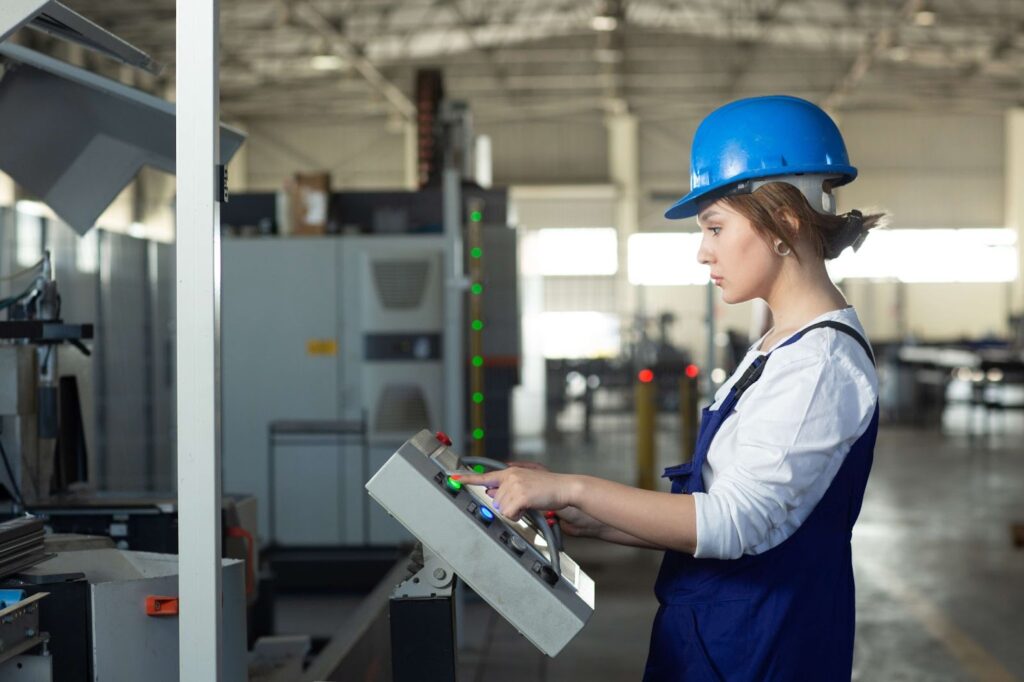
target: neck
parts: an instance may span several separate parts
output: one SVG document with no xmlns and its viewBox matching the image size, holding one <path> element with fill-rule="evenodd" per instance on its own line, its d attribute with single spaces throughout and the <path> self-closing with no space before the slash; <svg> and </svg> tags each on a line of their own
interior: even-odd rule
<svg viewBox="0 0 1024 682">
<path fill-rule="evenodd" d="M 775 332 L 795 331 L 822 314 L 845 307 L 849 305 L 842 293 L 838 290 L 829 277 L 823 261 L 817 258 L 804 256 L 802 264 L 794 258 L 789 257 L 773 283 L 771 289 L 764 298 L 773 315 Z"/>
</svg>

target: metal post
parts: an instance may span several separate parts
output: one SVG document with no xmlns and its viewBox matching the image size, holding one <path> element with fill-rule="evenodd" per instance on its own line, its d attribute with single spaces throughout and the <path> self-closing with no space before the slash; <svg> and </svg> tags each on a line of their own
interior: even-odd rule
<svg viewBox="0 0 1024 682">
<path fill-rule="evenodd" d="M 462 155 L 468 152 L 461 148 L 461 141 L 466 137 L 462 128 L 466 123 L 464 109 L 445 101 L 442 105 L 442 118 L 444 147 L 443 190 L 443 220 L 446 243 L 443 359 L 445 402 L 444 420 L 455 450 L 465 452 L 466 421 L 465 416 L 465 375 L 466 359 L 464 353 L 464 295 L 465 287 L 462 217 Z"/>
<path fill-rule="evenodd" d="M 655 482 L 654 470 L 656 459 L 656 429 L 657 407 L 656 403 L 657 389 L 653 374 L 638 377 L 635 387 L 635 401 L 637 445 L 636 449 L 637 465 L 637 487 L 653 491 Z M 651 370 L 640 370 L 642 375 Z"/>
<path fill-rule="evenodd" d="M 424 547 L 422 554 L 415 550 L 410 567 L 416 571 L 394 589 L 389 605 L 391 644 L 392 678 L 394 682 L 455 682 L 458 677 L 458 620 L 453 598 L 457 581 L 453 569 L 437 555 Z"/>
<path fill-rule="evenodd" d="M 680 393 L 679 397 L 680 413 L 680 439 L 682 462 L 691 461 L 695 451 L 698 428 L 697 407 L 698 399 L 697 380 L 684 374 L 680 380 Z"/>
<path fill-rule="evenodd" d="M 178 429 L 179 591 L 181 606 L 179 622 L 179 676 L 190 682 L 212 682 L 218 679 L 222 653 L 221 618 L 221 508 L 217 357 L 219 350 L 219 207 L 215 199 L 219 158 L 218 63 L 217 57 L 219 0 L 177 1 L 176 48 L 177 65 L 176 168 L 177 189 L 176 232 L 177 283 L 176 296 L 177 357 L 176 372 Z"/>
</svg>

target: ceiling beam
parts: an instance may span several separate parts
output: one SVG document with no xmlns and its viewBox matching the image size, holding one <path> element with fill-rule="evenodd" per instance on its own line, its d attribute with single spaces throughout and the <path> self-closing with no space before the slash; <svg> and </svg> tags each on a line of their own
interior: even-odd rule
<svg viewBox="0 0 1024 682">
<path fill-rule="evenodd" d="M 402 118 L 408 122 L 414 122 L 416 118 L 416 107 L 404 92 L 385 77 L 372 62 L 368 59 L 325 17 L 307 0 L 294 0 L 290 5 L 292 15 L 324 39 L 331 52 L 348 61 L 373 89 L 381 95 Z"/>
<path fill-rule="evenodd" d="M 868 36 L 862 49 L 853 60 L 847 73 L 824 99 L 822 105 L 826 110 L 836 111 L 867 74 L 880 56 L 894 45 L 899 27 L 911 20 L 924 5 L 924 0 L 905 0 L 902 6 L 889 22 Z"/>
</svg>

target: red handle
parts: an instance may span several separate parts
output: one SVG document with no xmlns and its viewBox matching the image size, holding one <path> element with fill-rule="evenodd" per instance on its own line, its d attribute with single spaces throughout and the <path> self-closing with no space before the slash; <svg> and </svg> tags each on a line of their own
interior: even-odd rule
<svg viewBox="0 0 1024 682">
<path fill-rule="evenodd" d="M 173 617 L 179 615 L 179 598 L 175 597 L 150 595 L 145 598 L 145 611 L 147 616 L 162 617 Z"/>
<path fill-rule="evenodd" d="M 235 526 L 225 528 L 225 532 L 228 537 L 241 538 L 245 541 L 247 549 L 246 572 L 246 595 L 250 596 L 254 594 L 256 589 L 255 578 L 254 539 L 251 533 L 241 527 Z"/>
</svg>

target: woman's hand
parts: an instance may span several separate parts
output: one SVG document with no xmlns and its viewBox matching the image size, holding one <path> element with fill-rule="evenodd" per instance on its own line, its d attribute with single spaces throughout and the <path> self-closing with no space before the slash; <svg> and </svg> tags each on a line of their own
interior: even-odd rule
<svg viewBox="0 0 1024 682">
<path fill-rule="evenodd" d="M 608 526 L 577 508 L 573 506 L 568 506 L 557 512 L 563 532 L 574 537 L 586 537 L 597 538 L 601 537 L 603 532 L 607 530 Z"/>
<path fill-rule="evenodd" d="M 513 466 L 506 469 L 479 474 L 453 474 L 452 478 L 460 481 L 464 484 L 483 486 L 487 488 L 487 494 L 494 499 L 494 507 L 510 520 L 518 521 L 524 511 L 531 509 L 560 510 L 572 503 L 572 488 L 576 479 L 568 475 L 551 473 L 541 468 Z"/>
<path fill-rule="evenodd" d="M 511 461 L 507 463 L 507 467 L 516 467 L 546 472 L 551 471 L 546 467 L 538 462 L 528 461 Z"/>
</svg>

